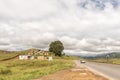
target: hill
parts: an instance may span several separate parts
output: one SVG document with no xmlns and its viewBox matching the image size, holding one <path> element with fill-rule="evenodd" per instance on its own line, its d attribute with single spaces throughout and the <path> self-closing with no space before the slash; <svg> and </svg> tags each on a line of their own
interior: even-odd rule
<svg viewBox="0 0 120 80">
<path fill-rule="evenodd" d="M 0 50 L 0 61 L 10 59 L 16 57 L 21 54 L 27 54 L 32 50 L 38 50 L 36 49 L 27 49 L 29 50 L 17 51 L 6 51 Z"/>
<path fill-rule="evenodd" d="M 99 62 L 104 63 L 116 64 L 120 64 L 120 53 L 118 52 L 110 52 L 112 53 L 100 54 L 93 57 L 87 57 L 85 58 L 89 61 Z"/>
<path fill-rule="evenodd" d="M 113 52 L 109 53 L 97 54 L 93 56 L 85 56 L 82 58 L 92 59 L 105 58 L 108 56 L 110 58 L 120 58 L 120 52 Z"/>
</svg>

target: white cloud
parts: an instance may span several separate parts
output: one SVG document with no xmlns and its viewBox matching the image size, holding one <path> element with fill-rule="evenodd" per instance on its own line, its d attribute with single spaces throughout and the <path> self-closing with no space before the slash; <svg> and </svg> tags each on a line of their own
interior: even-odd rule
<svg viewBox="0 0 120 80">
<path fill-rule="evenodd" d="M 88 0 L 88 4 L 86 9 L 82 8 L 80 3 L 85 1 L 81 0 L 51 0 L 53 1 L 45 0 L 1 0 L 0 3 L 0 49 L 13 50 L 18 50 L 27 49 L 33 47 L 45 49 L 49 46 L 50 42 L 54 41 L 55 40 L 61 40 L 65 46 L 65 50 L 75 53 L 94 53 L 98 52 L 115 51 L 120 51 L 120 37 L 119 39 L 120 31 L 120 10 L 119 5 L 116 9 L 111 3 L 112 0 L 105 1 L 103 0 L 101 2 L 105 3 L 105 8 L 102 10 L 96 7 L 96 4 L 90 0 Z"/>
</svg>

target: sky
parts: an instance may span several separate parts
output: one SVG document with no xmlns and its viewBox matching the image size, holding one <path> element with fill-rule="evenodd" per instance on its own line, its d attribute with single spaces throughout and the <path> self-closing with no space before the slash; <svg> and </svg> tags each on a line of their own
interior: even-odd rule
<svg viewBox="0 0 120 80">
<path fill-rule="evenodd" d="M 63 43 L 65 48 L 64 52 L 68 54 L 96 54 L 110 52 L 120 52 L 120 36 L 119 38 L 120 32 L 120 0 L 0 0 L 0 49 L 3 50 L 13 51 L 20 50 L 24 50 L 32 48 L 37 48 L 41 49 L 46 50 L 49 48 L 49 44 L 53 41 L 59 40 Z"/>
</svg>

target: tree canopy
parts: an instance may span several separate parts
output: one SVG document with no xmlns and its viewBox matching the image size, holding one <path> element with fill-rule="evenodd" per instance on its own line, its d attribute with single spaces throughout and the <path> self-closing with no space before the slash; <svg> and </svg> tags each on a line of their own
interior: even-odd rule
<svg viewBox="0 0 120 80">
<path fill-rule="evenodd" d="M 51 44 L 49 46 L 49 51 L 55 53 L 55 56 L 61 56 L 62 54 L 63 49 L 64 51 L 64 47 L 61 41 L 53 41 L 55 42 L 51 42 Z"/>
</svg>

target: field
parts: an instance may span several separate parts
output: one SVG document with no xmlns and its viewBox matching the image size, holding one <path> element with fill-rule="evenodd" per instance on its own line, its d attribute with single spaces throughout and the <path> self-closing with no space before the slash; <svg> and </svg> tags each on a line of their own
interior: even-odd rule
<svg viewBox="0 0 120 80">
<path fill-rule="evenodd" d="M 57 71 L 67 69 L 73 67 L 73 61 L 69 60 L 57 59 L 55 60 L 54 60 L 50 62 L 51 61 L 47 61 L 31 60 L 17 60 L 1 61 L 0 64 L 0 80 L 31 80 L 36 78 L 41 77 L 45 75 L 46 75 L 57 72 Z"/>
<path fill-rule="evenodd" d="M 82 59 L 82 58 L 74 56 L 63 56 L 59 57 L 57 56 L 53 56 L 54 59 L 58 59 L 71 60 L 78 60 Z"/>
<path fill-rule="evenodd" d="M 0 60 L 2 60 L 6 59 L 11 58 L 18 55 L 18 53 L 7 52 L 5 51 L 0 51 Z"/>
<path fill-rule="evenodd" d="M 0 60 L 11 58 L 17 55 L 18 54 L 10 54 L 12 53 L 8 54 L 1 54 L 0 52 Z"/>
</svg>

